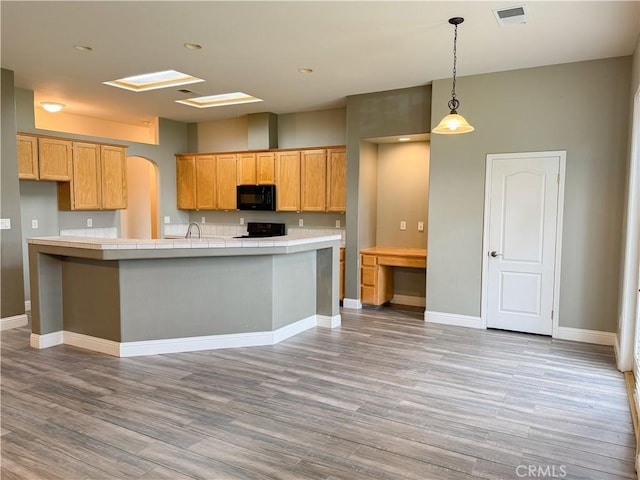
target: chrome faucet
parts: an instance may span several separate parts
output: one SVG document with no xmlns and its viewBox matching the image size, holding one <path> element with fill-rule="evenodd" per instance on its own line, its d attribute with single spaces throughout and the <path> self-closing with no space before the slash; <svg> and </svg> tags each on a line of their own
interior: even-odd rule
<svg viewBox="0 0 640 480">
<path fill-rule="evenodd" d="M 191 230 L 194 226 L 197 228 L 198 232 L 198 238 L 201 239 L 201 231 L 200 226 L 197 222 L 193 222 L 189 224 L 185 237 L 186 238 L 191 238 L 192 234 Z"/>
</svg>

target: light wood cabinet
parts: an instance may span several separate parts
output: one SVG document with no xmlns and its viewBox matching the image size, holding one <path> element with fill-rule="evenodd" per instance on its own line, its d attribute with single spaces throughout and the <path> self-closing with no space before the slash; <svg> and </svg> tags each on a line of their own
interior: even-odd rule
<svg viewBox="0 0 640 480">
<path fill-rule="evenodd" d="M 217 202 L 217 209 L 222 210 L 234 210 L 237 208 L 236 199 L 237 173 L 237 154 L 223 154 L 221 155 L 216 155 L 216 178 Z"/>
<path fill-rule="evenodd" d="M 81 142 L 72 142 L 73 158 L 72 178 L 70 182 L 58 182 L 58 205 L 60 210 L 113 210 L 126 208 L 126 147 L 112 146 Z"/>
<path fill-rule="evenodd" d="M 346 212 L 346 178 L 347 174 L 346 153 L 346 149 L 343 148 L 339 149 L 327 149 L 327 171 L 326 194 L 326 211 L 331 212 Z"/>
<path fill-rule="evenodd" d="M 72 148 L 73 142 L 69 140 L 44 137 L 38 138 L 39 154 L 39 176 L 40 180 L 64 181 L 70 181 L 72 178 Z"/>
<path fill-rule="evenodd" d="M 177 209 L 196 209 L 196 160 L 194 155 L 176 155 L 176 185 Z"/>
<path fill-rule="evenodd" d="M 216 186 L 216 159 L 215 155 L 199 155 L 195 157 L 196 185 L 195 191 L 196 195 L 196 209 L 215 209 L 217 205 Z"/>
<path fill-rule="evenodd" d="M 257 184 L 257 174 L 256 153 L 242 153 L 238 154 L 237 163 L 237 185 L 253 185 Z"/>
<path fill-rule="evenodd" d="M 360 250 L 360 261 L 361 287 L 360 294 L 362 303 L 379 306 L 389 301 L 394 297 L 394 267 L 426 268 L 426 249 L 414 248 L 384 247 L 371 247 Z"/>
<path fill-rule="evenodd" d="M 301 174 L 300 178 L 301 206 L 301 211 L 313 211 L 318 212 L 325 211 L 326 207 L 326 183 L 327 181 L 326 150 L 322 149 L 316 150 L 307 150 L 301 151 Z"/>
<path fill-rule="evenodd" d="M 100 210 L 102 205 L 101 196 L 101 179 L 100 146 L 96 144 L 73 142 L 73 180 L 68 183 L 58 183 L 58 198 L 59 208 L 63 210 Z"/>
<path fill-rule="evenodd" d="M 256 184 L 276 184 L 275 173 L 275 152 L 258 152 L 256 155 Z"/>
<path fill-rule="evenodd" d="M 108 210 L 123 209 L 127 208 L 126 167 L 126 149 L 122 147 L 107 145 L 100 145 L 101 163 L 101 177 L 102 209 Z"/>
<path fill-rule="evenodd" d="M 275 160 L 276 176 L 276 209 L 279 211 L 300 211 L 300 177 L 301 173 L 300 156 L 300 151 L 284 151 L 282 152 L 276 152 Z"/>
<path fill-rule="evenodd" d="M 39 179 L 38 143 L 38 138 L 35 136 L 19 134 L 17 136 L 18 166 L 18 175 L 19 179 L 24 179 L 35 180 Z"/>
<path fill-rule="evenodd" d="M 63 139 L 24 134 L 17 134 L 18 158 L 18 175 L 20 179 L 60 181 L 70 181 L 72 177 L 72 141 Z"/>
</svg>

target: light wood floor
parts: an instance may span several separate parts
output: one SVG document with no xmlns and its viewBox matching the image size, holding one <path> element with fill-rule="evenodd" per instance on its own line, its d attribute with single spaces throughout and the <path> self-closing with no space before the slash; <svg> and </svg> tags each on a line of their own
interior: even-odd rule
<svg viewBox="0 0 640 480">
<path fill-rule="evenodd" d="M 33 351 L 28 345 L 27 327 L 2 332 L 1 479 L 265 479 L 500 479 L 536 478 L 603 479 L 635 478 L 633 463 L 635 446 L 623 375 L 615 369 L 613 348 L 552 340 L 546 337 L 495 331 L 482 331 L 423 323 L 421 311 L 382 310 L 344 311 L 341 329 L 313 329 L 274 346 L 119 359 L 65 346 Z"/>
</svg>

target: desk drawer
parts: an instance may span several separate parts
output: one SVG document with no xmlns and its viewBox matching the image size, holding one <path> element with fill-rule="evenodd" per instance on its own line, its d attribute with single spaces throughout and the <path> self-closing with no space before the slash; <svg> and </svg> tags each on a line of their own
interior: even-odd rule
<svg viewBox="0 0 640 480">
<path fill-rule="evenodd" d="M 361 265 L 366 266 L 375 266 L 376 264 L 377 256 L 373 255 L 361 255 Z"/>
<path fill-rule="evenodd" d="M 378 256 L 378 264 L 388 266 L 406 267 L 417 268 L 426 268 L 426 259 L 417 257 L 417 258 L 406 257 L 386 256 Z"/>
<path fill-rule="evenodd" d="M 377 268 L 373 267 L 363 266 L 361 269 L 361 284 L 364 285 L 375 287 L 377 280 Z"/>
</svg>

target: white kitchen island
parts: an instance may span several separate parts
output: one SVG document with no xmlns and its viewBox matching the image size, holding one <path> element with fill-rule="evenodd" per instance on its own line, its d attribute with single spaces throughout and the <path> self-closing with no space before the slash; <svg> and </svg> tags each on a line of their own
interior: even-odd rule
<svg viewBox="0 0 640 480">
<path fill-rule="evenodd" d="M 31 344 L 36 349 L 61 344 L 67 344 L 116 356 L 131 356 L 221 348 L 273 344 L 315 326 L 334 327 L 340 325 L 338 293 L 340 235 L 301 235 L 264 238 L 222 238 L 144 240 L 68 237 L 28 238 L 31 294 L 32 333 Z"/>
</svg>

